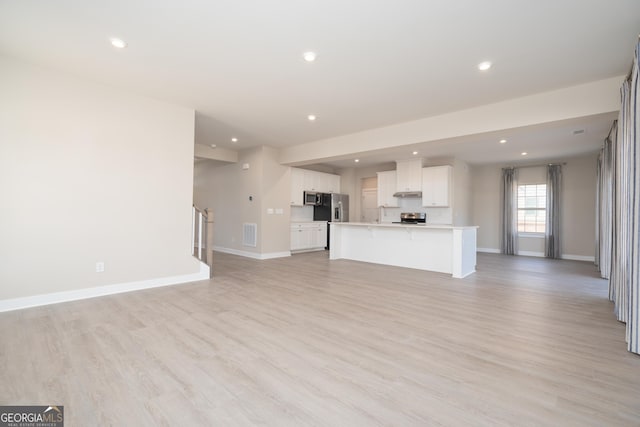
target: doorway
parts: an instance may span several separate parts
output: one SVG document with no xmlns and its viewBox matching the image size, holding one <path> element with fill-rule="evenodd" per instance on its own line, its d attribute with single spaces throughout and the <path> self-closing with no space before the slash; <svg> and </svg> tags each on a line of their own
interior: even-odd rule
<svg viewBox="0 0 640 427">
<path fill-rule="evenodd" d="M 368 178 L 363 178 L 361 182 L 362 183 L 361 198 L 361 221 L 367 223 L 374 223 L 379 222 L 379 212 L 377 200 L 377 177 L 372 177 Z"/>
</svg>

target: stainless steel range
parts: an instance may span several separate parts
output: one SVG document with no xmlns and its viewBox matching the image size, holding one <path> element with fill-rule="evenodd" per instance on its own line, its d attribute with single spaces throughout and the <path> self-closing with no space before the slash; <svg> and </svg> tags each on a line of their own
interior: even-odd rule
<svg viewBox="0 0 640 427">
<path fill-rule="evenodd" d="M 403 224 L 426 225 L 426 213 L 420 212 L 404 212 L 400 214 L 400 222 L 392 222 L 395 223 Z"/>
</svg>

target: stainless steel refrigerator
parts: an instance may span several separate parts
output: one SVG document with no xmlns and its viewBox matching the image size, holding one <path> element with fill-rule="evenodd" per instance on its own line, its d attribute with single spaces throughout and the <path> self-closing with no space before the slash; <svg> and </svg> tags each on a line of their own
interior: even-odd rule
<svg viewBox="0 0 640 427">
<path fill-rule="evenodd" d="M 347 194 L 323 193 L 320 196 L 320 203 L 314 207 L 314 221 L 343 222 L 349 222 L 349 197 Z M 327 233 L 327 249 L 329 249 L 330 235 L 331 226 L 329 226 Z"/>
</svg>

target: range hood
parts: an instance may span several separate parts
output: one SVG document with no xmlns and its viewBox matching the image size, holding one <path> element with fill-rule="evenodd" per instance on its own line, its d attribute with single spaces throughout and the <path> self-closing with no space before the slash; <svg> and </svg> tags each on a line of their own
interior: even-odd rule
<svg viewBox="0 0 640 427">
<path fill-rule="evenodd" d="M 422 192 L 418 191 L 403 191 L 405 192 L 400 191 L 402 192 L 397 192 L 393 194 L 393 197 L 400 198 L 421 198 L 422 196 Z"/>
</svg>

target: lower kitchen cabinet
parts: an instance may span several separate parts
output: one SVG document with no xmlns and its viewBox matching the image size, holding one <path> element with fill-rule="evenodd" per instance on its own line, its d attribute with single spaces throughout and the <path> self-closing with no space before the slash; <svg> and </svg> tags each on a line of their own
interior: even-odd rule
<svg viewBox="0 0 640 427">
<path fill-rule="evenodd" d="M 324 249 L 327 244 L 327 222 L 301 222 L 299 223 L 292 223 L 290 228 L 291 238 L 291 251 L 303 251 L 320 249 Z"/>
</svg>

